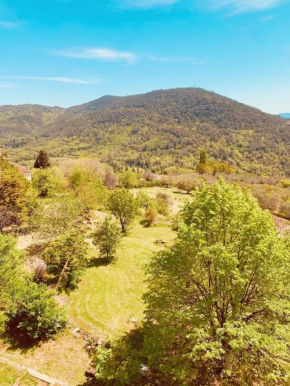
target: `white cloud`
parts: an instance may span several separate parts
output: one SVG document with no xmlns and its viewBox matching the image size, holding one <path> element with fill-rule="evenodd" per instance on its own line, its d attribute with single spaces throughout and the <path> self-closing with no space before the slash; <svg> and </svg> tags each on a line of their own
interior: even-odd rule
<svg viewBox="0 0 290 386">
<path fill-rule="evenodd" d="M 206 60 L 199 60 L 194 58 L 188 57 L 175 56 L 171 57 L 160 57 L 153 55 L 148 55 L 147 58 L 149 61 L 162 62 L 171 62 L 188 63 L 194 65 L 204 65 L 206 62 Z"/>
<path fill-rule="evenodd" d="M 242 13 L 256 11 L 261 11 L 269 9 L 274 8 L 284 3 L 287 0 L 207 0 L 201 4 L 205 4 L 213 10 L 216 10 L 224 8 L 228 8 L 232 9 L 234 13 Z"/>
<path fill-rule="evenodd" d="M 122 4 L 120 5 L 125 8 L 149 8 L 161 6 L 166 6 L 174 4 L 180 1 L 178 0 L 120 0 L 117 1 Z"/>
<path fill-rule="evenodd" d="M 78 84 L 84 85 L 87 84 L 97 84 L 101 83 L 102 79 L 87 80 L 75 78 L 61 77 L 45 77 L 25 76 L 0 76 L 0 79 L 22 80 L 43 81 L 48 81 L 65 83 Z"/>
<path fill-rule="evenodd" d="M 57 51 L 53 53 L 63 56 L 72 58 L 91 59 L 106 61 L 126 61 L 131 63 L 135 62 L 137 58 L 135 54 L 130 52 L 123 51 L 119 51 L 106 48 L 97 47 L 93 48 L 85 48 L 73 50 Z"/>
<path fill-rule="evenodd" d="M 17 27 L 18 24 L 14 22 L 0 21 L 0 28 L 11 29 Z"/>
</svg>

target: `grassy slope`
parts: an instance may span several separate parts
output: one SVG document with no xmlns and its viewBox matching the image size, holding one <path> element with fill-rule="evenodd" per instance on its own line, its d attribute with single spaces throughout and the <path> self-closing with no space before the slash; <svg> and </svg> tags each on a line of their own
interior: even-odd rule
<svg viewBox="0 0 290 386">
<path fill-rule="evenodd" d="M 84 330 L 101 337 L 118 335 L 132 327 L 129 318 L 136 317 L 142 319 L 144 305 L 142 301 L 142 296 L 145 290 L 145 281 L 144 267 L 152 253 L 162 249 L 163 248 L 155 243 L 156 239 L 162 239 L 169 242 L 174 238 L 174 232 L 166 225 L 149 228 L 145 228 L 136 222 L 132 231 L 129 235 L 123 239 L 121 247 L 118 252 L 118 260 L 114 263 L 104 266 L 94 266 L 94 262 L 98 262 L 93 256 L 96 251 L 92 254 L 91 267 L 87 269 L 83 276 L 78 289 L 73 292 L 71 296 L 70 317 L 74 324 Z"/>
<path fill-rule="evenodd" d="M 123 239 L 121 247 L 118 251 L 118 259 L 115 263 L 104 266 L 98 264 L 96 248 L 92 248 L 90 252 L 91 261 L 90 266 L 84 273 L 78 288 L 68 297 L 69 309 L 69 320 L 73 327 L 78 327 L 90 334 L 99 338 L 117 336 L 134 326 L 128 319 L 136 316 L 139 322 L 142 318 L 144 307 L 142 296 L 146 288 L 144 266 L 154 252 L 160 251 L 163 247 L 155 243 L 156 239 L 161 239 L 170 243 L 176 235 L 170 228 L 170 224 L 162 219 L 159 226 L 149 228 L 145 228 L 136 220 L 131 233 Z M 71 386 L 81 384 L 84 380 L 84 372 L 89 366 L 90 360 L 84 348 L 84 339 L 75 337 L 69 330 L 59 336 L 32 349 L 15 348 L 6 343 L 0 342 L 0 351 L 5 351 L 5 356 L 9 359 L 55 378 L 68 382 Z M 176 193 L 174 189 L 154 188 L 142 189 L 152 196 L 160 192 L 169 194 L 173 201 L 172 213 L 175 213 L 187 195 Z M 0 371 L 0 384 L 5 377 Z"/>
</svg>

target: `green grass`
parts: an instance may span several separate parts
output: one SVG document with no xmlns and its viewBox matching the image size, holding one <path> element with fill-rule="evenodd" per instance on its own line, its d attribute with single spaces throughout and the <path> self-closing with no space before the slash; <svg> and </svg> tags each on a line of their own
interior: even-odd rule
<svg viewBox="0 0 290 386">
<path fill-rule="evenodd" d="M 158 193 L 162 193 L 167 195 L 170 196 L 170 197 L 172 201 L 171 212 L 173 215 L 179 212 L 182 207 L 183 206 L 185 201 L 189 201 L 192 199 L 191 195 L 185 193 L 180 191 L 176 188 L 154 187 L 146 187 L 148 188 L 133 189 L 133 192 L 136 194 L 141 191 L 145 192 L 146 193 L 150 196 L 152 197 L 156 197 Z"/>
<path fill-rule="evenodd" d="M 136 317 L 138 321 L 142 320 L 144 307 L 142 296 L 146 290 L 144 267 L 151 255 L 155 252 L 163 248 L 155 243 L 156 239 L 162 239 L 169 242 L 174 238 L 175 234 L 169 227 L 165 225 L 148 228 L 144 228 L 136 221 L 131 233 L 123 239 L 120 249 L 118 251 L 117 262 L 104 266 L 93 266 L 87 269 L 84 273 L 79 287 L 71 294 L 69 311 L 70 319 L 75 326 L 87 331 L 100 337 L 117 336 L 133 327 L 130 321 L 130 317 Z M 92 265 L 97 255 L 97 251 L 92 249 Z"/>
<path fill-rule="evenodd" d="M 24 371 L 18 370 L 6 364 L 2 363 L 0 363 L 0 385 L 3 386 L 17 385 L 18 386 L 36 386 L 41 384 L 34 378 Z"/>
</svg>

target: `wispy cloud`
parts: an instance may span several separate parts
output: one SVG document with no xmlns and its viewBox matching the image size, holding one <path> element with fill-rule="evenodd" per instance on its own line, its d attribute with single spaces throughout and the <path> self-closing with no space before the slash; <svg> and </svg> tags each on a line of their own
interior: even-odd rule
<svg viewBox="0 0 290 386">
<path fill-rule="evenodd" d="M 79 85 L 98 84 L 102 82 L 102 80 L 100 79 L 87 80 L 83 79 L 64 77 L 45 77 L 25 76 L 0 76 L 0 79 L 22 80 L 43 81 L 48 81 L 64 83 L 79 84 Z"/>
<path fill-rule="evenodd" d="M 178 0 L 117 0 L 118 3 L 124 8 L 149 8 L 166 6 L 174 4 L 180 1 Z"/>
<path fill-rule="evenodd" d="M 68 50 L 60 51 L 55 51 L 54 54 L 66 57 L 72 58 L 91 59 L 105 61 L 126 61 L 131 63 L 136 62 L 137 58 L 135 54 L 131 52 L 121 51 L 117 51 L 117 50 L 99 47 L 93 48 L 84 48 Z"/>
<path fill-rule="evenodd" d="M 11 29 L 16 28 L 18 25 L 18 23 L 14 22 L 1 21 L 0 19 L 0 28 Z"/>
<path fill-rule="evenodd" d="M 223 8 L 227 8 L 231 9 L 235 13 L 243 13 L 257 11 L 261 11 L 274 8 L 286 2 L 286 0 L 205 0 L 207 1 L 202 0 L 202 5 L 206 5 L 208 7 L 213 10 L 218 10 Z"/>
<path fill-rule="evenodd" d="M 146 56 L 149 61 L 162 62 L 169 62 L 184 63 L 188 63 L 194 65 L 204 65 L 206 62 L 206 60 L 200 60 L 190 57 L 172 56 L 174 57 L 161 57 L 153 55 L 149 54 L 151 55 Z"/>
<path fill-rule="evenodd" d="M 0 82 L 0 88 L 16 88 L 16 85 L 10 82 Z"/>
</svg>

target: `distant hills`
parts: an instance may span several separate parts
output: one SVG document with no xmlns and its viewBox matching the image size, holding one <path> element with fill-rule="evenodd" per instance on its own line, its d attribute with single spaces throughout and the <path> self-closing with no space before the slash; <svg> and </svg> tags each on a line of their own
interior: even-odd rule
<svg viewBox="0 0 290 386">
<path fill-rule="evenodd" d="M 127 165 L 134 167 L 152 168 L 159 172 L 170 166 L 193 169 L 197 163 L 199 148 L 206 148 L 212 158 L 234 165 L 238 169 L 249 172 L 273 174 L 290 172 L 290 126 L 282 117 L 271 115 L 217 94 L 198 88 L 186 88 L 182 89 L 160 90 L 144 94 L 124 97 L 106 96 L 84 104 L 66 109 L 36 105 L 4 106 L 0 107 L 0 147 L 9 148 L 12 159 L 29 163 L 41 147 L 46 147 L 52 157 L 94 155 L 115 167 L 121 167 Z"/>
</svg>

